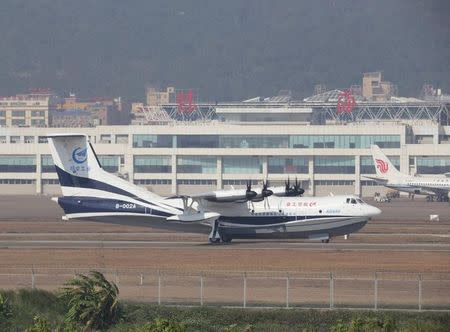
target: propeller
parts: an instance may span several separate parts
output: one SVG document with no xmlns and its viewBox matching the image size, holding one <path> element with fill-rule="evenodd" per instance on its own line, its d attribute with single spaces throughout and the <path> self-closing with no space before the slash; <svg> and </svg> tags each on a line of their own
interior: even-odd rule
<svg viewBox="0 0 450 332">
<path fill-rule="evenodd" d="M 250 200 L 258 195 L 257 194 L 256 192 L 251 190 L 251 181 L 248 181 L 247 183 L 246 194 L 245 193 L 247 201 L 248 200 Z"/>
<path fill-rule="evenodd" d="M 263 185 L 262 192 L 261 192 L 263 197 L 268 197 L 272 195 L 273 193 L 273 191 L 269 189 L 268 188 L 268 184 L 269 186 L 268 179 L 265 183 L 263 180 Z"/>
<path fill-rule="evenodd" d="M 287 181 L 285 181 L 285 195 L 289 197 L 296 196 L 301 196 L 304 192 L 304 188 L 303 190 L 300 186 L 300 182 L 296 179 L 293 187 L 290 186 L 290 180 L 289 177 Z"/>
<path fill-rule="evenodd" d="M 304 188 L 303 190 L 300 186 L 300 184 L 297 179 L 296 177 L 295 182 L 293 189 L 297 196 L 301 196 L 304 192 Z"/>
<path fill-rule="evenodd" d="M 267 208 L 267 206 L 270 210 L 270 205 L 268 199 L 266 198 L 272 195 L 273 195 L 273 191 L 269 189 L 268 188 L 269 183 L 267 179 L 265 182 L 263 181 L 262 195 L 264 198 L 264 207 Z"/>
</svg>

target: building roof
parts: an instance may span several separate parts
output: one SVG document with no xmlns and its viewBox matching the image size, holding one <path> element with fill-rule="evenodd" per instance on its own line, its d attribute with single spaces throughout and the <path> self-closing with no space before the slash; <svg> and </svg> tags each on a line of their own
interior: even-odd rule
<svg viewBox="0 0 450 332">
<path fill-rule="evenodd" d="M 333 89 L 335 90 L 330 90 L 323 93 L 311 96 L 304 99 L 302 100 L 305 102 L 317 102 L 328 103 L 326 102 L 333 103 L 337 103 L 340 95 L 344 93 L 344 91 L 337 89 Z M 360 96 L 354 95 L 354 97 L 356 101 L 360 101 L 362 100 Z"/>
</svg>

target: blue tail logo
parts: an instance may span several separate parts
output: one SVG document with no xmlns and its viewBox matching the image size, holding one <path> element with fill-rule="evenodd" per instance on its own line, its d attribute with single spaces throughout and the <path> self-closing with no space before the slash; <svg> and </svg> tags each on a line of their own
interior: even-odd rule
<svg viewBox="0 0 450 332">
<path fill-rule="evenodd" d="M 77 147 L 79 148 L 75 148 L 72 153 L 72 158 L 76 163 L 81 164 L 85 162 L 87 158 L 87 148 L 81 149 L 83 148 Z"/>
</svg>

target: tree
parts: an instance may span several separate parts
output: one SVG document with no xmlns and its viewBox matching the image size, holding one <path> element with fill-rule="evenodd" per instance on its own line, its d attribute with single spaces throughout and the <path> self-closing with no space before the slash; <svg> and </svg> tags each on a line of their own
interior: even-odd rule
<svg viewBox="0 0 450 332">
<path fill-rule="evenodd" d="M 119 306 L 118 298 L 119 290 L 116 284 L 107 280 L 102 273 L 96 271 L 92 271 L 87 275 L 79 274 L 75 277 L 66 283 L 61 292 L 60 296 L 67 301 L 68 307 L 68 311 L 66 315 L 66 320 L 70 323 L 77 323 L 83 325 L 85 330 L 105 328 L 115 322 L 118 316 Z"/>
</svg>

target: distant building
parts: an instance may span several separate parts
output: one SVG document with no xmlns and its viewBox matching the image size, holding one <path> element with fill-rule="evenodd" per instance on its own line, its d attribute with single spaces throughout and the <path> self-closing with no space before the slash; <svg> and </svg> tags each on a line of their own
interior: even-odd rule
<svg viewBox="0 0 450 332">
<path fill-rule="evenodd" d="M 379 72 L 374 72 L 364 73 L 363 78 L 362 95 L 366 100 L 379 102 L 380 101 L 388 101 L 393 96 L 397 95 L 397 89 L 395 85 L 390 82 L 382 80 L 382 72 L 378 71 Z"/>
<path fill-rule="evenodd" d="M 49 114 L 51 110 L 56 106 L 57 98 L 50 90 L 44 89 L 34 89 L 28 94 L 21 94 L 9 97 L 0 97 L 0 127 L 48 127 L 50 119 Z"/>
<path fill-rule="evenodd" d="M 159 91 L 157 88 L 153 87 L 147 87 L 146 90 L 146 100 L 147 106 L 157 106 L 171 103 L 175 103 L 175 88 L 173 87 L 168 87 L 167 86 L 166 91 Z"/>
<path fill-rule="evenodd" d="M 101 125 L 110 125 L 129 124 L 128 113 L 125 111 L 120 98 L 106 99 L 97 98 L 93 100 L 85 101 L 80 101 L 72 94 L 67 98 L 65 98 L 63 102 L 57 105 L 56 110 L 51 113 L 51 127 L 95 127 Z"/>
</svg>

